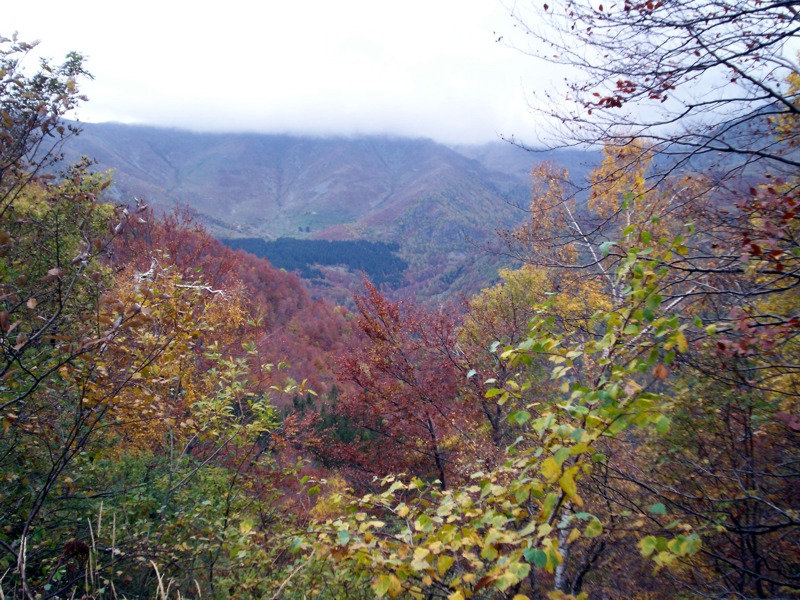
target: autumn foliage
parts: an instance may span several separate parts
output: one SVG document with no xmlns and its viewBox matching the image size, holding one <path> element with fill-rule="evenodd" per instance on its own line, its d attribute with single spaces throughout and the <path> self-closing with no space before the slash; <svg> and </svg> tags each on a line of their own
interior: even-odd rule
<svg viewBox="0 0 800 600">
<path fill-rule="evenodd" d="M 61 123 L 78 101 L 84 61 L 78 54 L 27 75 L 19 60 L 30 47 L 14 39 L 0 43 L 0 596 L 12 598 L 112 597 L 429 598 L 771 598 L 798 596 L 800 420 L 800 246 L 800 199 L 796 157 L 798 74 L 768 40 L 785 40 L 798 23 L 795 9 L 782 3 L 706 4 L 625 3 L 617 7 L 568 3 L 542 9 L 557 30 L 580 23 L 577 39 L 621 58 L 610 68 L 573 49 L 553 59 L 588 68 L 588 79 L 570 85 L 579 114 L 569 124 L 603 145 L 601 163 L 586 182 L 573 182 L 566 170 L 546 163 L 533 168 L 530 219 L 503 236 L 519 267 L 501 271 L 496 284 L 457 305 L 428 306 L 392 299 L 367 280 L 352 312 L 312 298 L 297 278 L 215 240 L 185 209 L 157 216 L 140 198 L 125 206 L 102 202 L 111 177 L 92 172 L 89 162 L 62 166 L 57 147 L 78 131 Z M 664 115 L 710 113 L 701 106 L 672 104 L 693 99 L 693 71 L 734 73 L 731 85 L 752 93 L 743 100 L 722 93 L 710 104 L 738 109 L 733 120 L 677 135 L 663 133 Z M 665 105 L 648 123 L 612 116 L 639 103 Z M 710 149 L 733 154 L 736 163 L 702 162 Z M 644 46 L 616 49 L 608 44 L 622 34 Z M 651 65 L 642 47 L 664 60 Z"/>
</svg>

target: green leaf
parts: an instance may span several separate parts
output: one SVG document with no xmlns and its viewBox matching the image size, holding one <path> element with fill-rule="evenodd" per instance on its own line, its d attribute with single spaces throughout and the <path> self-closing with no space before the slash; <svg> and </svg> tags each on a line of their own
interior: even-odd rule
<svg viewBox="0 0 800 600">
<path fill-rule="evenodd" d="M 688 536 L 680 535 L 668 542 L 667 546 L 668 550 L 680 556 L 683 556 L 696 553 L 700 547 L 700 539 L 696 534 L 692 534 Z"/>
<path fill-rule="evenodd" d="M 599 247 L 599 248 L 603 256 L 603 257 L 607 257 L 609 254 L 611 247 L 615 246 L 617 242 L 610 241 L 602 243 Z"/>
<path fill-rule="evenodd" d="M 564 462 L 570 455 L 570 449 L 566 447 L 562 447 L 557 450 L 554 454 L 554 458 L 557 464 L 561 466 Z"/>
<path fill-rule="evenodd" d="M 553 492 L 547 495 L 543 504 L 541 514 L 541 519 L 547 519 L 551 514 L 555 508 L 558 503 L 559 498 L 559 494 Z M 545 526 L 541 526 L 539 534 L 542 535 L 547 535 L 544 531 Z"/>
<path fill-rule="evenodd" d="M 630 324 L 629 324 L 624 328 L 623 333 L 627 335 L 634 335 L 638 334 L 641 330 L 640 326 L 638 324 L 632 323 Z"/>
<path fill-rule="evenodd" d="M 667 433 L 669 429 L 671 424 L 671 420 L 667 417 L 663 415 L 660 415 L 655 422 L 655 427 L 658 432 L 663 435 L 663 434 Z"/>
<path fill-rule="evenodd" d="M 598 519 L 595 518 L 589 522 L 584 531 L 584 535 L 589 538 L 593 538 L 598 536 L 602 533 L 603 529 L 602 525 Z"/>
<path fill-rule="evenodd" d="M 509 416 L 510 423 L 511 422 L 521 426 L 528 422 L 530 420 L 531 416 L 530 412 L 523 410 L 518 411 L 513 411 Z"/>
<path fill-rule="evenodd" d="M 374 592 L 378 598 L 382 597 L 388 592 L 390 585 L 390 579 L 388 575 L 380 575 L 372 582 L 371 586 Z"/>
<path fill-rule="evenodd" d="M 649 557 L 657 548 L 657 539 L 653 536 L 646 536 L 640 540 L 638 544 L 640 551 L 641 555 L 645 557 Z"/>
<path fill-rule="evenodd" d="M 419 531 L 428 532 L 432 531 L 434 527 L 433 522 L 427 515 L 423 514 L 418 517 L 414 524 L 415 530 Z"/>
<path fill-rule="evenodd" d="M 652 294 L 646 298 L 645 305 L 646 309 L 651 310 L 649 311 L 655 312 L 660 306 L 663 299 L 661 295 L 657 294 Z"/>
<path fill-rule="evenodd" d="M 657 503 L 650 506 L 649 511 L 650 513 L 660 515 L 667 515 L 667 509 L 663 503 Z"/>
<path fill-rule="evenodd" d="M 545 552 L 537 548 L 528 548 L 523 551 L 523 554 L 526 560 L 531 563 L 540 568 L 544 568 L 547 564 L 547 556 Z"/>
</svg>

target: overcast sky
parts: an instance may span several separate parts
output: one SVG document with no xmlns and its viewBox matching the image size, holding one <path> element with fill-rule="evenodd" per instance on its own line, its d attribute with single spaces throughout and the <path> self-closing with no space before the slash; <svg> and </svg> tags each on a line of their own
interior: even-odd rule
<svg viewBox="0 0 800 600">
<path fill-rule="evenodd" d="M 495 39 L 512 33 L 513 22 L 499 0 L 406 0 L 402 3 L 379 0 L 284 0 L 197 2 L 139 0 L 135 3 L 36 0 L 4 3 L 0 33 L 7 37 L 16 30 L 24 41 L 41 40 L 39 52 L 56 59 L 73 49 L 88 56 L 88 67 L 96 79 L 83 87 L 90 100 L 78 113 L 80 120 L 143 123 L 211 131 L 247 131 L 328 134 L 380 133 L 429 137 L 448 143 L 478 143 L 497 139 L 498 134 L 532 137 L 533 119 L 526 105 L 532 86 L 546 84 L 547 76 L 536 62 Z"/>
</svg>

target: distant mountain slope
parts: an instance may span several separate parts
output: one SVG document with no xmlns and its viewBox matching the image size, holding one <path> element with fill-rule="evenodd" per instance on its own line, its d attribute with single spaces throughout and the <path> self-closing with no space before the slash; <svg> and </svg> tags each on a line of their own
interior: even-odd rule
<svg viewBox="0 0 800 600">
<path fill-rule="evenodd" d="M 466 157 L 476 160 L 489 170 L 504 173 L 519 179 L 528 180 L 534 163 L 548 161 L 567 168 L 573 181 L 578 182 L 585 181 L 590 172 L 599 164 L 600 153 L 566 148 L 554 150 L 529 150 L 507 142 L 498 141 L 479 145 L 463 145 L 453 146 L 452 149 Z"/>
<path fill-rule="evenodd" d="M 115 124 L 85 124 L 83 133 L 72 141 L 67 153 L 94 157 L 102 168 L 114 168 L 115 194 L 124 200 L 139 195 L 164 210 L 176 205 L 187 205 L 221 238 L 247 237 L 269 239 L 284 237 L 395 242 L 400 245 L 400 255 L 410 264 L 405 281 L 409 292 L 429 297 L 457 291 L 473 291 L 489 282 L 498 259 L 475 259 L 477 249 L 493 239 L 495 230 L 512 227 L 525 216 L 517 207 L 528 205 L 528 172 L 517 167 L 503 169 L 453 150 L 429 140 L 376 137 L 346 138 L 317 138 L 253 134 L 211 134 Z"/>
</svg>

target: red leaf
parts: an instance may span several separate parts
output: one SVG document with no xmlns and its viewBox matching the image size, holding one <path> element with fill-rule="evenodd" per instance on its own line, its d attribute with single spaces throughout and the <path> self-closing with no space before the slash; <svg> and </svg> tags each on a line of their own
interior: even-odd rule
<svg viewBox="0 0 800 600">
<path fill-rule="evenodd" d="M 658 378 L 662 380 L 666 379 L 669 374 L 669 369 L 663 363 L 659 363 L 654 369 L 653 374 Z"/>
</svg>

